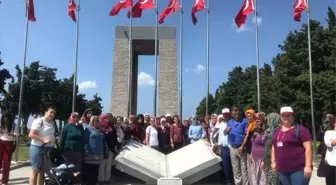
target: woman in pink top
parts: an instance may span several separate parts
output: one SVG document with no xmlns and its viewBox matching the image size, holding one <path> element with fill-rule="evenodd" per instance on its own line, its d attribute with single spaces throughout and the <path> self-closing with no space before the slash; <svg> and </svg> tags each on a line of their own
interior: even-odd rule
<svg viewBox="0 0 336 185">
<path fill-rule="evenodd" d="M 283 185 L 308 185 L 309 181 L 312 171 L 312 152 L 311 148 L 312 142 L 311 136 L 307 128 L 297 124 L 295 124 L 294 120 L 293 111 L 291 107 L 282 107 L 280 112 L 282 124 L 279 128 L 275 130 L 272 140 L 272 166 L 273 170 L 277 170 L 279 173 L 280 179 Z"/>
</svg>

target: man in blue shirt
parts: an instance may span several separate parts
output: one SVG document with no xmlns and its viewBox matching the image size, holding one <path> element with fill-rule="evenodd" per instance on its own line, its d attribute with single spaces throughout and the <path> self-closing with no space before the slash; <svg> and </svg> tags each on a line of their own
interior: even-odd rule
<svg viewBox="0 0 336 185">
<path fill-rule="evenodd" d="M 242 145 L 244 138 L 246 134 L 248 123 L 247 119 L 243 118 L 242 117 L 242 112 L 237 107 L 233 107 L 231 115 L 232 115 L 232 119 L 228 121 L 227 126 L 227 127 L 223 133 L 228 134 L 228 141 L 230 150 L 230 154 L 233 172 L 234 177 L 235 185 L 248 185 L 247 161 L 247 155 Z"/>
</svg>

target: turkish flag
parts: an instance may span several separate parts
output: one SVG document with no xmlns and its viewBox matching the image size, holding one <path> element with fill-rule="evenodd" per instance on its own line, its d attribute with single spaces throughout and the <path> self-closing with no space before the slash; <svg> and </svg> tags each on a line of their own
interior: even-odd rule
<svg viewBox="0 0 336 185">
<path fill-rule="evenodd" d="M 294 10 L 294 17 L 293 15 L 294 20 L 300 22 L 301 16 L 301 11 L 302 13 L 305 9 L 309 8 L 307 6 L 306 0 L 297 0 L 295 1 Z"/>
<path fill-rule="evenodd" d="M 29 21 L 34 22 L 36 21 L 34 10 L 34 5 L 33 0 L 26 0 L 26 8 L 28 19 Z"/>
<path fill-rule="evenodd" d="M 245 24 L 246 19 L 247 15 L 253 11 L 254 11 L 254 7 L 253 0 L 244 0 L 244 4 L 243 5 L 238 13 L 235 18 L 235 22 L 238 27 L 238 28 Z"/>
<path fill-rule="evenodd" d="M 132 5 L 132 0 L 120 0 L 112 9 L 109 14 L 110 16 L 114 16 L 118 14 L 120 10 L 127 8 L 130 8 Z"/>
<path fill-rule="evenodd" d="M 192 12 L 191 10 L 193 24 L 196 25 L 197 21 L 197 19 L 195 15 L 195 13 L 200 11 L 204 9 L 205 9 L 204 0 L 195 0 L 194 5 L 193 3 Z"/>
<path fill-rule="evenodd" d="M 163 11 L 160 15 L 159 22 L 161 24 L 163 23 L 165 18 L 170 15 L 174 13 L 175 11 L 179 9 L 179 7 L 178 0 L 170 0 L 169 4 L 168 5 Z"/>
<path fill-rule="evenodd" d="M 68 14 L 71 19 L 75 22 L 76 22 L 76 17 L 75 13 L 76 5 L 75 0 L 69 0 L 68 10 Z"/>
<path fill-rule="evenodd" d="M 154 8 L 154 5 L 153 0 L 138 0 L 136 4 L 132 7 L 132 18 L 137 18 L 141 17 L 142 13 L 143 10 L 145 9 L 149 9 Z M 130 19 L 130 10 L 127 15 Z"/>
</svg>

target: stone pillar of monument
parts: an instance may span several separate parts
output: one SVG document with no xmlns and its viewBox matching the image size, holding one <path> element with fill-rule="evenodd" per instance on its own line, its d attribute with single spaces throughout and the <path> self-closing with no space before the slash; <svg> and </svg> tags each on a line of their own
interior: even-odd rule
<svg viewBox="0 0 336 185">
<path fill-rule="evenodd" d="M 158 66 L 159 64 L 158 73 L 158 93 L 157 116 L 163 115 L 167 113 L 176 114 L 178 113 L 178 83 L 177 76 L 176 31 L 176 27 L 159 27 L 158 36 L 159 39 L 158 44 Z M 128 100 L 129 100 L 128 93 L 128 79 L 129 57 L 128 26 L 116 26 L 115 32 L 114 51 L 113 63 L 112 86 L 111 109 L 112 114 L 118 116 L 127 116 Z M 132 33 L 133 46 L 132 49 L 132 84 L 131 113 L 137 114 L 137 91 L 138 61 L 139 55 L 154 55 L 155 49 L 155 27 L 149 26 L 133 26 Z"/>
</svg>

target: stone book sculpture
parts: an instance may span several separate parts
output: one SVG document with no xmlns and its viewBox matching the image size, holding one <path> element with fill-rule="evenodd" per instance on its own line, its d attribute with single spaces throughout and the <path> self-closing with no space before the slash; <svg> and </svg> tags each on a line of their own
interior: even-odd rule
<svg viewBox="0 0 336 185">
<path fill-rule="evenodd" d="M 140 143 L 135 141 L 131 141 L 127 144 L 116 158 L 117 164 L 117 169 L 141 180 L 151 185 L 156 184 L 158 179 L 163 178 L 169 178 L 176 177 L 182 179 L 184 185 L 192 184 L 222 169 L 219 163 L 222 159 L 215 154 L 214 154 L 210 145 L 210 144 L 200 139 L 199 141 L 195 142 L 167 155 Z"/>
</svg>

